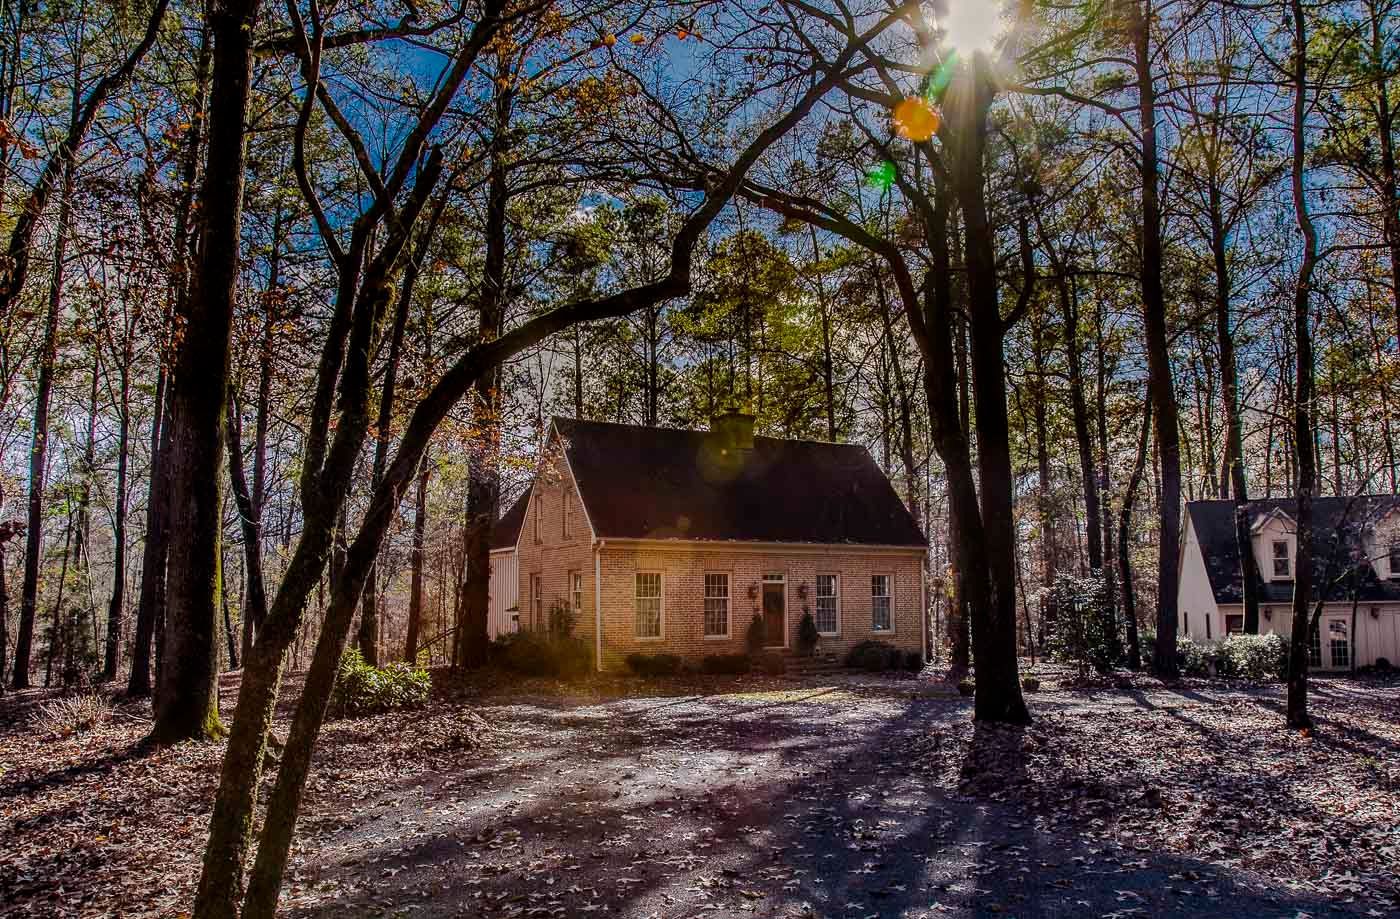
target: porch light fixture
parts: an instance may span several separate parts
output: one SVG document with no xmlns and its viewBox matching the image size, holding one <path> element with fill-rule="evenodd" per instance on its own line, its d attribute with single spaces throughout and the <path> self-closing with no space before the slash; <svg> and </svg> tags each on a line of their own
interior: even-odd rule
<svg viewBox="0 0 1400 919">
<path fill-rule="evenodd" d="M 1372 619 L 1379 619 L 1380 611 L 1379 607 L 1372 606 L 1369 611 Z"/>
</svg>

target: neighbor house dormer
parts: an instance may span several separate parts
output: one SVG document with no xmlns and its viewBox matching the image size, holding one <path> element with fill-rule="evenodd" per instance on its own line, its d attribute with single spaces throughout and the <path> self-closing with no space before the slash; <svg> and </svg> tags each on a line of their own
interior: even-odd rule
<svg viewBox="0 0 1400 919">
<path fill-rule="evenodd" d="M 1371 534 L 1370 544 L 1366 548 L 1378 578 L 1384 580 L 1400 580 L 1400 508 L 1390 508 L 1377 522 Z"/>
<path fill-rule="evenodd" d="M 1291 582 L 1294 578 L 1294 560 L 1296 556 L 1296 526 L 1293 518 L 1280 509 L 1274 508 L 1256 521 L 1252 526 L 1253 546 L 1260 576 L 1267 582 Z"/>
</svg>

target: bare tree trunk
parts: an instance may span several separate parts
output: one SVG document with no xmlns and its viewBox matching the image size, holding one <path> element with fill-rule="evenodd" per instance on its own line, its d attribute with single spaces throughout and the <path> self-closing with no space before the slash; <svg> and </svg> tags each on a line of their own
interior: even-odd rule
<svg viewBox="0 0 1400 919">
<path fill-rule="evenodd" d="M 1154 668 L 1161 677 L 1176 677 L 1179 672 L 1176 649 L 1177 613 L 1177 574 L 1180 534 L 1181 495 L 1179 420 L 1167 339 L 1165 299 L 1162 284 L 1162 245 L 1156 124 L 1156 91 L 1150 53 L 1150 32 L 1153 15 L 1151 0 L 1142 0 L 1133 11 L 1133 34 L 1139 98 L 1142 200 L 1142 258 L 1140 276 L 1143 300 L 1150 396 L 1153 400 L 1161 479 L 1161 519 L 1158 566 L 1157 644 L 1154 653 Z"/>
<path fill-rule="evenodd" d="M 1302 0 L 1290 0 L 1294 36 L 1293 57 L 1293 100 L 1291 185 L 1295 219 L 1303 239 L 1302 259 L 1294 291 L 1295 389 L 1293 409 L 1294 421 L 1296 536 L 1292 622 L 1287 683 L 1287 725 L 1293 729 L 1308 729 L 1312 724 L 1308 711 L 1308 650 L 1313 581 L 1314 540 L 1312 504 L 1316 482 L 1313 421 L 1314 375 L 1310 301 L 1311 280 L 1317 261 L 1318 237 L 1307 206 L 1305 181 L 1307 84 L 1307 27 Z"/>
<path fill-rule="evenodd" d="M 63 310 L 64 267 L 70 220 L 74 164 L 71 158 L 65 160 L 59 180 L 61 187 L 53 253 L 53 264 L 43 338 L 40 348 L 30 455 L 28 509 L 19 624 L 15 647 L 12 686 L 16 689 L 28 688 L 30 663 L 38 597 L 39 570 L 42 550 L 49 428 L 49 413 L 53 387 L 59 327 Z M 77 90 L 75 86 L 72 105 L 75 119 L 78 106 Z"/>
<path fill-rule="evenodd" d="M 424 548 L 427 511 L 426 497 L 431 468 L 426 450 L 419 472 L 415 492 L 415 509 L 410 566 L 411 572 L 410 595 L 405 652 L 405 660 L 411 665 L 416 663 L 422 619 Z"/>
<path fill-rule="evenodd" d="M 166 569 L 169 540 L 169 456 L 171 447 L 170 404 L 170 376 L 163 354 L 157 375 L 150 443 L 151 461 L 145 531 L 131 669 L 127 691 L 133 698 L 152 695 L 151 655 L 154 643 L 158 671 L 164 630 L 166 602 Z M 195 112 L 186 140 L 181 169 L 181 196 L 175 216 L 172 259 L 174 274 L 167 317 L 168 331 L 174 332 L 174 316 L 183 312 L 182 302 L 189 296 L 189 272 L 193 234 L 190 227 L 205 127 L 211 50 L 207 26 L 201 30 L 200 49 L 196 59 Z"/>
<path fill-rule="evenodd" d="M 167 619 L 153 735 L 160 742 L 214 737 L 225 732 L 217 708 L 217 599 L 221 590 L 220 501 L 233 312 L 239 255 L 245 155 L 244 123 L 250 91 L 255 19 L 259 0 L 223 0 L 210 6 L 208 21 L 213 44 L 206 166 L 199 197 L 200 248 L 183 314 L 170 398 L 169 529 L 182 537 L 169 542 L 167 576 Z"/>
<path fill-rule="evenodd" d="M 112 682 L 117 678 L 121 637 L 125 619 L 126 525 L 128 494 L 128 471 L 130 428 L 130 377 L 131 347 L 125 349 L 124 359 L 119 369 L 119 407 L 120 416 L 117 451 L 118 457 L 114 520 L 114 567 L 112 589 L 108 610 L 103 676 L 104 681 Z"/>
</svg>

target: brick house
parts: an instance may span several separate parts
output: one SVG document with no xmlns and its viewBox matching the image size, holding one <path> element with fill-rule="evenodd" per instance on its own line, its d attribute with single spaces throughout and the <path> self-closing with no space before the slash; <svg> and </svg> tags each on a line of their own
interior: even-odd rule
<svg viewBox="0 0 1400 919">
<path fill-rule="evenodd" d="M 564 605 L 573 613 L 574 634 L 593 643 L 600 669 L 617 669 L 630 652 L 672 653 L 691 658 L 743 652 L 750 621 L 760 617 L 771 649 L 791 653 L 802 616 L 810 611 L 821 635 L 819 652 L 839 656 L 862 639 L 878 639 L 926 654 L 923 570 L 927 541 L 869 452 L 860 446 L 754 437 L 752 416 L 733 413 L 715 419 L 708 433 L 554 418 L 532 485 L 502 519 L 493 548 L 492 608 L 515 590 L 520 629 L 546 629 L 551 608 Z"/>
</svg>

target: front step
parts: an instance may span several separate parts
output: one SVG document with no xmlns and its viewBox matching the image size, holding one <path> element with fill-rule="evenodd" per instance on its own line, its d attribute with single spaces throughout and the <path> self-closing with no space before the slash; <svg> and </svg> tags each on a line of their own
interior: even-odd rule
<svg viewBox="0 0 1400 919">
<path fill-rule="evenodd" d="M 845 669 L 843 662 L 834 654 L 819 654 L 809 657 L 800 656 L 790 651 L 783 655 L 788 673 L 800 675 L 821 675 L 840 672 Z"/>
</svg>

